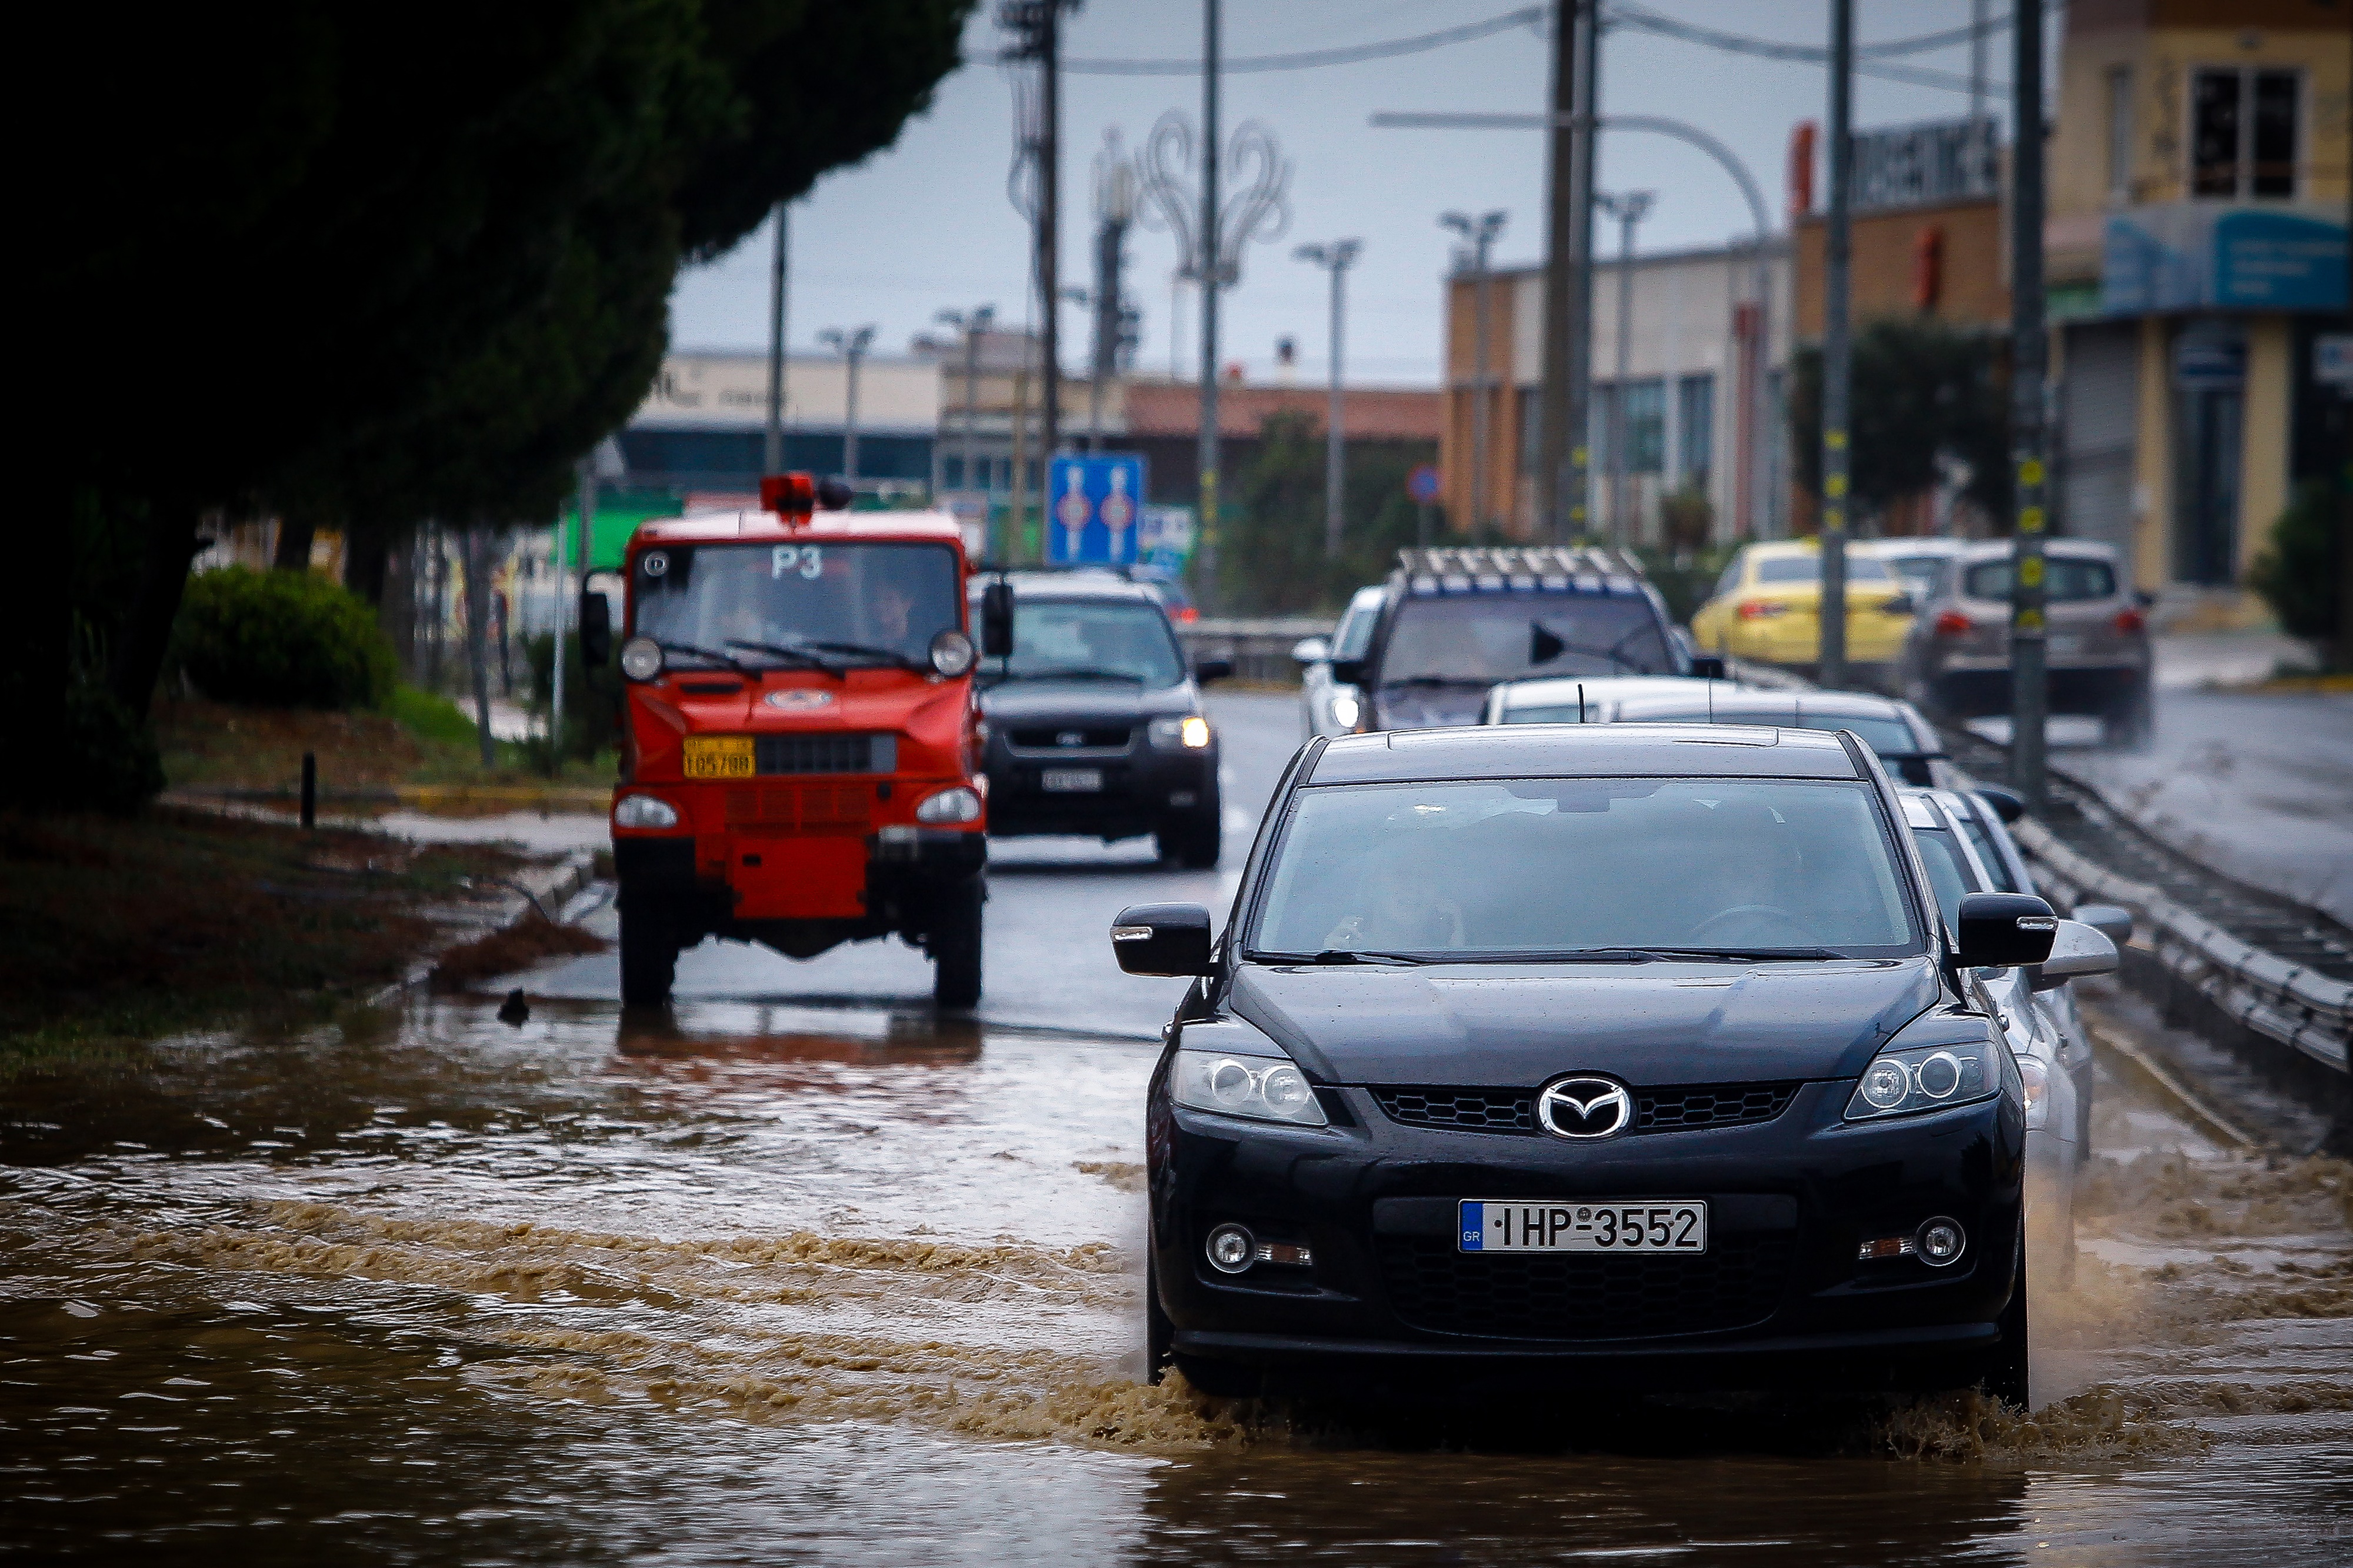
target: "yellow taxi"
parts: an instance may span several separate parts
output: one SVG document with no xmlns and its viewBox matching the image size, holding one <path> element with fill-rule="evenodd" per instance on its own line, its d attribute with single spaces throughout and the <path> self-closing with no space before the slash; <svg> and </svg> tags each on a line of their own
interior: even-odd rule
<svg viewBox="0 0 2353 1568">
<path fill-rule="evenodd" d="M 1747 544 L 1730 562 L 1709 598 L 1692 617 L 1691 631 L 1701 651 L 1741 659 L 1810 669 L 1820 659 L 1820 553 L 1817 540 L 1804 539 Z M 1885 563 L 1851 545 L 1847 554 L 1846 658 L 1851 664 L 1891 664 L 1896 658 L 1912 619 L 1905 583 L 1891 574 Z"/>
</svg>

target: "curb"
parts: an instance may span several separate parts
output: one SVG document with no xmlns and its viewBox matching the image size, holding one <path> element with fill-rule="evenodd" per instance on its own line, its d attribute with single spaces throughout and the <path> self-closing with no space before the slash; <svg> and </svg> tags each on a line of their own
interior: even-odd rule
<svg viewBox="0 0 2353 1568">
<path fill-rule="evenodd" d="M 522 868 L 513 880 L 498 883 L 520 899 L 522 904 L 506 918 L 478 935 L 512 928 L 531 912 L 549 906 L 558 910 L 594 879 L 594 856 L 581 851 L 556 864 Z M 364 999 L 364 1006 L 389 1007 L 428 984 L 436 962 L 427 960 L 413 964 L 401 979 L 389 983 Z"/>
<path fill-rule="evenodd" d="M 2095 1044 L 2114 1060 L 2127 1064 L 2134 1078 L 2201 1130 L 2236 1150 L 2257 1151 L 2266 1146 L 2263 1141 L 2242 1130 L 2235 1123 L 2203 1102 L 2166 1067 L 2158 1062 L 2123 1035 L 2093 1019 L 2087 1008 L 2083 1013 L 2084 1026 Z"/>
</svg>

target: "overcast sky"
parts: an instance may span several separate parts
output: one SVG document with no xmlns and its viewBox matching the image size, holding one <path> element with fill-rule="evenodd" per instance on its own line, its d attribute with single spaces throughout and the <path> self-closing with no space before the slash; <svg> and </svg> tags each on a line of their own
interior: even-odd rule
<svg viewBox="0 0 2353 1568">
<path fill-rule="evenodd" d="M 1371 384 L 1434 384 L 1448 237 L 1435 221 L 1448 208 L 1507 211 L 1499 266 L 1541 257 L 1545 151 L 1539 132 L 1372 129 L 1374 110 L 1542 110 L 1547 91 L 1549 42 L 1534 28 L 1520 28 L 1396 58 L 1317 68 L 1228 75 L 1222 111 L 1228 128 L 1253 117 L 1271 129 L 1292 161 L 1292 226 L 1280 241 L 1249 247 L 1239 288 L 1223 297 L 1222 359 L 1271 378 L 1278 338 L 1295 337 L 1303 380 L 1326 374 L 1326 275 L 1291 256 L 1297 243 L 1360 236 L 1365 254 L 1349 279 L 1347 380 Z M 942 82 L 930 112 L 908 122 L 895 146 L 824 178 L 792 215 L 790 342 L 806 350 L 823 327 L 877 324 L 878 349 L 900 350 L 941 310 L 989 303 L 1017 321 L 1026 310 L 1027 228 L 1005 194 L 1013 139 L 1010 81 L 993 58 L 1003 38 L 985 0 L 965 36 L 965 65 Z M 1818 65 L 1742 55 L 1629 30 L 1610 30 L 1602 47 L 1602 111 L 1679 117 L 1714 134 L 1746 163 L 1781 222 L 1787 142 L 1795 122 L 1824 116 L 1825 73 Z M 1229 59 L 1413 37 L 1513 12 L 1515 0 L 1225 0 L 1224 50 Z M 1134 146 L 1166 109 L 1199 116 L 1199 77 L 1071 74 L 1065 75 L 1062 271 L 1071 284 L 1090 281 L 1091 163 L 1109 127 Z M 1638 240 L 1643 251 L 1720 244 L 1751 226 L 1736 186 L 1704 153 L 1660 135 L 1605 133 L 1599 160 L 1603 189 L 1655 189 L 1658 201 Z M 672 342 L 681 348 L 748 348 L 765 345 L 770 233 L 765 230 L 723 258 L 682 275 L 672 300 Z M 1198 58 L 1201 6 L 1188 0 L 1088 0 L 1065 28 L 1069 59 Z M 1801 44 L 1826 41 L 1828 0 L 1645 0 L 1649 10 L 1719 29 Z M 1129 242 L 1129 293 L 1144 309 L 1142 368 L 1166 374 L 1170 363 L 1172 237 L 1142 229 Z M 1968 93 L 1862 77 L 1854 92 L 1860 128 L 1965 115 Z M 1968 22 L 1971 0 L 1857 0 L 1857 38 L 1863 43 L 1929 34 Z M 1906 63 L 1966 75 L 1966 44 L 1904 57 Z M 1084 363 L 1086 312 L 1072 306 L 1063 315 L 1066 363 Z M 1198 362 L 1198 302 L 1187 293 L 1180 363 L 1188 375 Z M 2007 31 L 1988 50 L 1992 83 L 2010 79 Z"/>
</svg>

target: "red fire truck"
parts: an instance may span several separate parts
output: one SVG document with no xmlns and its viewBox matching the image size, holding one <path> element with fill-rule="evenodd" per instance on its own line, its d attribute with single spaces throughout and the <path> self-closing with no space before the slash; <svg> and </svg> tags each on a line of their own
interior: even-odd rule
<svg viewBox="0 0 2353 1568">
<path fill-rule="evenodd" d="M 625 1005 L 660 1005 L 670 994 L 677 954 L 709 935 L 760 942 L 798 959 L 845 942 L 896 934 L 930 954 L 939 1005 L 969 1008 L 980 995 L 987 782 L 972 675 L 978 656 L 965 610 L 969 566 L 957 521 L 944 513 L 820 511 L 810 476 L 792 473 L 763 481 L 761 510 L 650 521 L 630 538 L 622 569 L 618 661 L 625 689 L 619 779 L 612 808 Z M 593 588 L 581 600 L 583 653 L 593 665 L 611 657 L 616 627 L 610 599 Z M 994 584 L 981 597 L 982 633 L 991 653 L 1010 648 L 1010 595 Z"/>
</svg>

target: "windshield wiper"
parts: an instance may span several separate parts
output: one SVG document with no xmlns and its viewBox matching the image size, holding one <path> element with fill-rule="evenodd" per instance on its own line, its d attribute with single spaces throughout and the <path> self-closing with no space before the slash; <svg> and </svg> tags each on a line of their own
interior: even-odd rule
<svg viewBox="0 0 2353 1568">
<path fill-rule="evenodd" d="M 748 679 L 756 679 L 756 671 L 727 654 L 693 645 L 656 639 L 657 645 L 666 653 L 678 653 L 707 660 L 725 667 Z"/>
<path fill-rule="evenodd" d="M 744 647 L 817 668 L 838 679 L 844 679 L 844 672 L 841 668 L 803 648 L 730 637 L 727 641 L 729 647 Z"/>
<path fill-rule="evenodd" d="M 1423 955 L 1376 950 L 1350 950 L 1326 949 L 1314 954 L 1281 953 L 1260 953 L 1250 955 L 1259 961 L 1278 963 L 1330 965 L 1366 963 L 1412 966 L 1443 961 Z"/>
<path fill-rule="evenodd" d="M 1838 951 L 1819 947 L 1764 949 L 1672 948 L 1652 948 L 1639 950 L 1663 959 L 1686 959 L 1708 961 L 1746 962 L 1778 960 L 1813 960 L 1843 959 L 1849 956 Z"/>
</svg>

